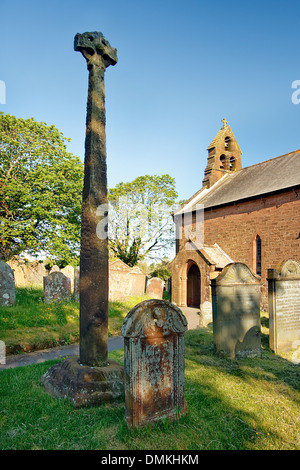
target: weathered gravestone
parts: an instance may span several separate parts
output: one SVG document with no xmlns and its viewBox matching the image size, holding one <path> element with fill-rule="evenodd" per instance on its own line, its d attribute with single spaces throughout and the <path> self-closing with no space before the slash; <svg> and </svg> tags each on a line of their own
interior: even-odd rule
<svg viewBox="0 0 300 470">
<path fill-rule="evenodd" d="M 187 321 L 179 308 L 166 301 L 151 299 L 143 302 L 134 307 L 128 314 L 124 321 L 121 332 L 124 337 L 125 402 L 125 411 L 127 424 L 131 427 L 137 427 L 166 418 L 173 420 L 185 413 L 187 408 L 184 398 L 184 335 L 187 328 Z"/>
<path fill-rule="evenodd" d="M 18 287 L 26 287 L 28 282 L 28 268 L 27 264 L 25 264 L 24 260 L 17 256 L 15 256 L 6 263 L 12 268 L 14 275 L 15 286 Z"/>
<path fill-rule="evenodd" d="M 164 282 L 162 279 L 155 277 L 147 280 L 146 293 L 148 295 L 155 299 L 161 299 L 163 298 Z"/>
<path fill-rule="evenodd" d="M 294 260 L 288 260 L 283 262 L 275 269 L 269 269 L 268 274 L 269 315 L 269 340 L 270 348 L 277 353 L 290 350 L 295 349 L 300 345 L 300 263 Z"/>
<path fill-rule="evenodd" d="M 70 300 L 71 296 L 71 283 L 70 279 L 65 276 L 62 272 L 54 271 L 47 276 L 43 277 L 44 285 L 43 283 L 44 289 L 44 302 L 49 303 L 56 301 L 66 301 Z"/>
<path fill-rule="evenodd" d="M 122 300 L 130 296 L 139 295 L 144 295 L 145 291 L 145 282 L 146 276 L 138 266 L 131 267 L 126 264 L 121 260 L 117 259 L 117 260 L 109 262 L 109 300 Z"/>
<path fill-rule="evenodd" d="M 211 280 L 212 292 L 213 316 L 213 335 L 215 351 L 219 354 L 232 358 L 237 357 L 251 357 L 260 356 L 261 352 L 260 317 L 260 298 L 261 284 L 260 277 L 254 275 L 248 267 L 242 263 L 231 263 L 226 266 L 217 278 Z"/>
<path fill-rule="evenodd" d="M 0 261 L 0 306 L 11 306 L 16 303 L 15 286 L 14 274 L 12 268 L 8 264 L 1 260 Z"/>
</svg>

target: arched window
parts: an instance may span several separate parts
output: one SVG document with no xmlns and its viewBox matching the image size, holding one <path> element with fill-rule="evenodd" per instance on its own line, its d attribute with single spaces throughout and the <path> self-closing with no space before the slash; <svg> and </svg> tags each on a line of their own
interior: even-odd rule
<svg viewBox="0 0 300 470">
<path fill-rule="evenodd" d="M 236 167 L 235 160 L 235 158 L 234 157 L 230 157 L 230 171 L 234 171 Z"/>
<path fill-rule="evenodd" d="M 225 149 L 226 151 L 230 150 L 230 137 L 226 137 L 225 140 Z"/>
<path fill-rule="evenodd" d="M 226 157 L 225 155 L 221 155 L 220 158 L 220 169 L 227 169 L 225 168 L 226 166 Z"/>
<path fill-rule="evenodd" d="M 255 249 L 255 259 L 254 257 L 255 263 L 255 270 L 257 275 L 261 276 L 261 239 L 259 235 L 257 235 L 255 239 L 254 247 Z"/>
</svg>

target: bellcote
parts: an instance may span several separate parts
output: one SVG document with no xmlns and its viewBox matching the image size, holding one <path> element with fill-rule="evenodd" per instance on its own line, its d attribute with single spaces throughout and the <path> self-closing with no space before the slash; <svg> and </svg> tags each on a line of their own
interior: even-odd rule
<svg viewBox="0 0 300 470">
<path fill-rule="evenodd" d="M 229 173 L 240 170 L 242 168 L 241 157 L 242 152 L 232 131 L 226 119 L 222 119 L 223 125 L 207 149 L 208 153 L 207 165 L 204 174 L 203 187 L 209 188 L 227 173 Z"/>
</svg>

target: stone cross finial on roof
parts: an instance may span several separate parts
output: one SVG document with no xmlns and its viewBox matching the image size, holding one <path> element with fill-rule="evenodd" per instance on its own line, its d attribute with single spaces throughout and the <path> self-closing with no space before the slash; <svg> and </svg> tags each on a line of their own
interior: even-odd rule
<svg viewBox="0 0 300 470">
<path fill-rule="evenodd" d="M 223 125 L 223 129 L 228 125 L 228 121 L 224 118 L 222 119 Z"/>
</svg>

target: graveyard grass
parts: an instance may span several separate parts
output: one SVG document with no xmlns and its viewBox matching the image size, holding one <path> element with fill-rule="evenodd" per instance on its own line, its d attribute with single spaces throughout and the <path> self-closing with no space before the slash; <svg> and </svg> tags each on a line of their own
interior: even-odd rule
<svg viewBox="0 0 300 470">
<path fill-rule="evenodd" d="M 52 450 L 56 449 L 149 450 L 300 450 L 299 432 L 300 365 L 293 364 L 288 356 L 284 358 L 274 354 L 268 347 L 268 318 L 262 315 L 262 358 L 232 360 L 219 357 L 214 354 L 212 343 L 212 328 L 205 328 L 186 332 L 185 339 L 185 396 L 188 406 L 188 414 L 173 423 L 165 421 L 139 429 L 129 429 L 124 421 L 125 410 L 123 398 L 115 403 L 89 408 L 75 409 L 67 399 L 56 399 L 46 393 L 40 381 L 41 377 L 56 361 L 49 361 L 41 364 L 0 371 L 0 449 L 37 449 Z M 110 352 L 109 357 L 122 363 L 124 350 Z"/>
<path fill-rule="evenodd" d="M 7 353 L 12 354 L 16 354 L 53 347 L 58 345 L 75 343 L 79 341 L 79 302 L 72 300 L 68 302 L 61 302 L 45 303 L 43 300 L 43 287 L 33 286 L 28 288 L 16 288 L 16 305 L 11 307 L 0 307 L 0 339 L 5 342 Z M 145 300 L 146 296 L 141 297 L 132 297 L 124 301 L 113 301 L 109 303 L 109 335 L 119 335 L 123 321 L 128 312 L 140 301 Z"/>
</svg>

